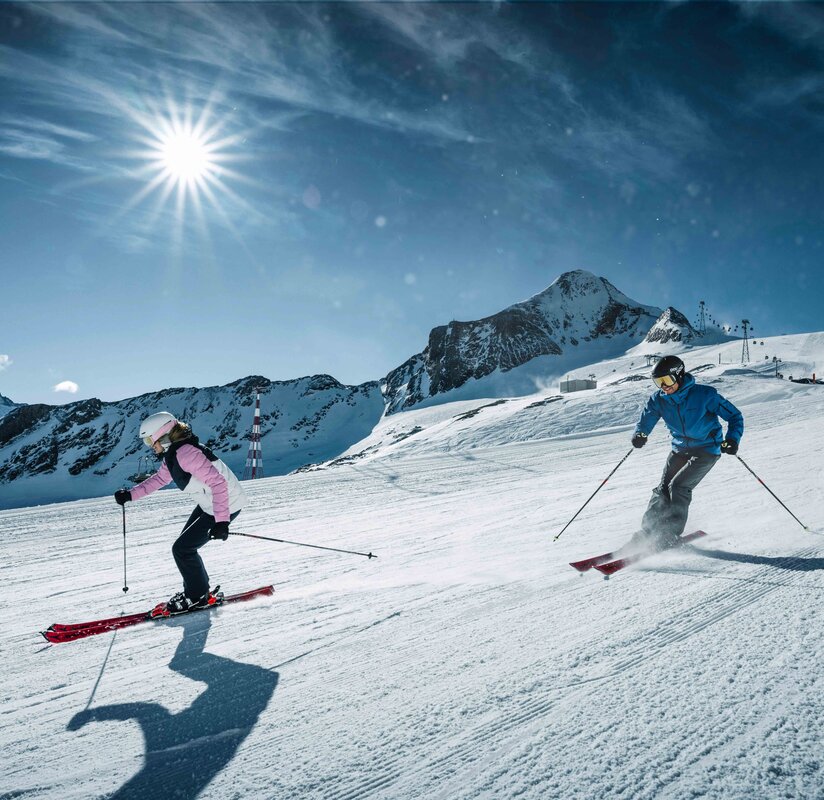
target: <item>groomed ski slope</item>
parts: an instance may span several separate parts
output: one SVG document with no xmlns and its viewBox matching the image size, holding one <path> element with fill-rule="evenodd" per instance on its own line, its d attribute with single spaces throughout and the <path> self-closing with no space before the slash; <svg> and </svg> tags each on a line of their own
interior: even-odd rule
<svg viewBox="0 0 824 800">
<path fill-rule="evenodd" d="M 804 532 L 735 458 L 724 456 L 696 492 L 689 526 L 710 532 L 697 546 L 660 554 L 607 580 L 594 573 L 579 577 L 566 562 L 618 546 L 633 533 L 669 448 L 660 425 L 646 448 L 633 454 L 557 543 L 551 540 L 626 452 L 637 412 L 650 387 L 646 382 L 627 381 L 532 407 L 554 391 L 491 406 L 476 400 L 389 417 L 347 464 L 246 484 L 251 502 L 232 529 L 380 554 L 377 561 L 243 539 L 211 543 L 203 551 L 213 579 L 231 593 L 274 582 L 275 598 L 51 647 L 35 633 L 52 622 L 71 622 L 149 607 L 178 588 L 169 548 L 190 510 L 178 491 L 162 492 L 127 507 L 129 593 L 123 596 L 121 510 L 108 498 L 0 513 L 0 603 L 3 609 L 0 798 L 364 798 L 450 800 L 465 798 L 824 798 L 824 535 Z M 723 365 L 701 373 L 744 410 L 747 428 L 740 455 L 808 526 L 821 531 L 824 387 L 793 384 Z M 689 353 L 687 365 L 711 362 L 706 353 Z M 631 371 L 602 366 L 617 381 Z"/>
</svg>

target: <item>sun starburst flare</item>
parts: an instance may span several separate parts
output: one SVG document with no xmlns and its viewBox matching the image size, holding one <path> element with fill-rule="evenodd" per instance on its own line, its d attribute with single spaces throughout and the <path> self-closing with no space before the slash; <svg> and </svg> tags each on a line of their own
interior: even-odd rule
<svg viewBox="0 0 824 800">
<path fill-rule="evenodd" d="M 183 130 L 175 133 L 162 141 L 159 150 L 159 155 L 163 168 L 171 179 L 188 184 L 196 183 L 200 179 L 205 179 L 214 169 L 215 165 L 210 156 L 210 147 L 195 132 Z"/>
<path fill-rule="evenodd" d="M 228 164 L 245 159 L 237 148 L 246 139 L 243 133 L 226 134 L 224 130 L 229 124 L 229 119 L 216 119 L 213 97 L 196 116 L 193 106 L 181 107 L 168 99 L 163 109 L 153 107 L 147 112 L 133 113 L 132 117 L 143 130 L 138 136 L 142 148 L 127 154 L 142 163 L 132 175 L 146 182 L 129 201 L 128 209 L 134 208 L 152 194 L 156 195 L 153 216 L 158 219 L 171 201 L 174 206 L 176 221 L 180 227 L 185 226 L 188 209 L 192 208 L 203 232 L 207 229 L 204 205 L 208 205 L 228 227 L 234 228 L 227 207 L 241 207 L 245 213 L 251 211 L 247 204 L 228 184 L 233 181 L 255 183 L 244 175 L 230 168 Z"/>
</svg>

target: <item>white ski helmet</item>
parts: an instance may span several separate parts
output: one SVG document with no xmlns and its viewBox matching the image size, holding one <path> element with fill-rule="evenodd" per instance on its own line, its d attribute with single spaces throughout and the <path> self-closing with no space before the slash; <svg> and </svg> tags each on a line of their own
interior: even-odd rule
<svg viewBox="0 0 824 800">
<path fill-rule="evenodd" d="M 142 423 L 140 427 L 140 437 L 147 446 L 151 447 L 169 433 L 179 421 L 170 413 L 165 411 L 156 413 L 146 418 Z M 161 442 L 166 450 L 170 444 L 167 438 L 166 442 Z"/>
</svg>

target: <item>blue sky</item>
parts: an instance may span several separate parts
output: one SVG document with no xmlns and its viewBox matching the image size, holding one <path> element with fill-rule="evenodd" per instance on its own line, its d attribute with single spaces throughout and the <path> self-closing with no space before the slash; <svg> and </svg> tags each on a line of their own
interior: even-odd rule
<svg viewBox="0 0 824 800">
<path fill-rule="evenodd" d="M 0 4 L 0 392 L 18 402 L 62 403 L 93 396 L 113 400 L 171 386 L 217 385 L 254 373 L 280 380 L 324 372 L 348 384 L 379 378 L 426 345 L 429 329 L 453 319 L 477 319 L 539 292 L 565 270 L 587 268 L 642 303 L 675 306 L 693 319 L 700 299 L 722 323 L 750 318 L 758 336 L 823 329 L 824 7 L 810 3 L 383 4 L 132 4 Z"/>
</svg>

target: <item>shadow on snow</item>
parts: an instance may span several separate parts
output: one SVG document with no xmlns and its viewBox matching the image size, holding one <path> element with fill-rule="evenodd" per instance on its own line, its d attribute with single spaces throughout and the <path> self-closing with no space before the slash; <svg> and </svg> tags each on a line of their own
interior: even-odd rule
<svg viewBox="0 0 824 800">
<path fill-rule="evenodd" d="M 170 620 L 167 624 L 183 627 L 183 637 L 169 665 L 170 669 L 192 680 L 205 683 L 207 687 L 187 709 L 173 714 L 159 703 L 141 702 L 110 705 L 84 710 L 73 717 L 68 726 L 72 732 L 93 721 L 135 720 L 140 724 L 146 745 L 145 761 L 141 770 L 110 797 L 118 799 L 163 797 L 190 800 L 200 794 L 209 783 L 233 758 L 238 748 L 251 731 L 273 695 L 278 683 L 278 673 L 261 667 L 242 663 L 204 652 L 211 621 L 208 613 Z"/>
<path fill-rule="evenodd" d="M 692 551 L 707 557 L 721 560 L 772 567 L 792 571 L 804 572 L 809 571 L 824 570 L 824 558 L 819 557 L 813 558 L 805 558 L 789 556 L 779 557 L 771 557 L 709 549 L 690 547 Z"/>
</svg>

